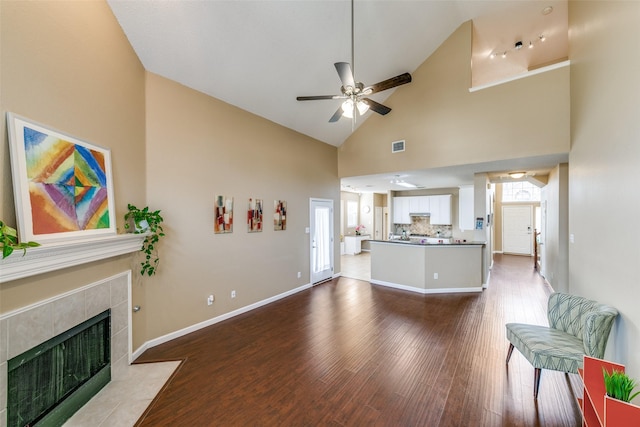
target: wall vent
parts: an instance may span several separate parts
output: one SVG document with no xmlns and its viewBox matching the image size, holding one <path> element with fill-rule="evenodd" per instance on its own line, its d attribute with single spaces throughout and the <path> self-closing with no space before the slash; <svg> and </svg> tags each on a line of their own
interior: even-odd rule
<svg viewBox="0 0 640 427">
<path fill-rule="evenodd" d="M 401 141 L 396 141 L 392 142 L 392 153 L 396 153 L 405 151 L 405 140 L 399 140 Z"/>
</svg>

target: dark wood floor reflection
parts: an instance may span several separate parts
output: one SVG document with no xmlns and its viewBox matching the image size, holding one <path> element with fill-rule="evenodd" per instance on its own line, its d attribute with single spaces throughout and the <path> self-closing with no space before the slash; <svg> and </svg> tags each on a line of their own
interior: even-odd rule
<svg viewBox="0 0 640 427">
<path fill-rule="evenodd" d="M 328 282 L 256 310 L 148 350 L 139 358 L 137 362 L 184 359 L 184 363 L 138 422 L 140 426 L 569 426 L 580 426 L 580 416 L 575 399 L 577 380 L 558 372 L 543 371 L 538 402 L 533 399 L 533 369 L 520 354 L 514 353 L 507 371 L 505 364 L 507 346 L 504 323 L 512 321 L 546 324 L 546 303 L 549 289 L 533 269 L 531 258 L 497 254 L 491 275 L 490 287 L 480 294 L 422 295 L 387 288 L 352 279 L 342 278 Z"/>
</svg>

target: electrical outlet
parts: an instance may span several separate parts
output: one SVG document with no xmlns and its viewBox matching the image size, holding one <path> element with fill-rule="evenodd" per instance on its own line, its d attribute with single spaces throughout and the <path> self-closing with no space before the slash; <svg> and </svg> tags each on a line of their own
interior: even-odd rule
<svg viewBox="0 0 640 427">
<path fill-rule="evenodd" d="M 436 279 L 437 281 L 438 277 L 438 273 L 434 273 L 434 279 Z"/>
<path fill-rule="evenodd" d="M 213 304 L 214 300 L 214 295 L 212 294 L 213 295 L 209 295 L 207 299 L 207 305 L 210 306 Z"/>
<path fill-rule="evenodd" d="M 297 278 L 301 278 L 301 272 L 298 272 L 297 274 Z"/>
<path fill-rule="evenodd" d="M 233 290 L 231 292 L 231 298 L 236 298 L 236 292 L 237 291 Z"/>
</svg>

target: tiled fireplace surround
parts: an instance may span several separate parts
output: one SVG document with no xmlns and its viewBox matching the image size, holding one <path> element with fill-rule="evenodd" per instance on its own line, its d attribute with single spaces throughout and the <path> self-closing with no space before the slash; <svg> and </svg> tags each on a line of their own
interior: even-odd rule
<svg viewBox="0 0 640 427">
<path fill-rule="evenodd" d="M 126 271 L 75 290 L 0 316 L 0 427 L 6 427 L 7 389 L 7 372 L 8 360 L 39 344 L 104 311 L 111 307 L 111 363 L 112 377 L 118 377 L 120 372 L 125 371 L 130 361 L 131 347 L 131 271 Z"/>
</svg>

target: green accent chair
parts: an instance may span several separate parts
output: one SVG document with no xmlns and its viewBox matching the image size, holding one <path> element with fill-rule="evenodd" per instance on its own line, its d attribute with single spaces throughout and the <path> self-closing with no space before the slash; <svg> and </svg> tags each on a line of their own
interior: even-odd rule
<svg viewBox="0 0 640 427">
<path fill-rule="evenodd" d="M 578 296 L 561 293 L 554 293 L 549 296 L 547 312 L 549 327 L 517 323 L 506 323 L 506 336 L 510 343 L 506 360 L 507 365 L 511 357 L 514 347 L 518 349 L 522 354 L 535 368 L 534 377 L 534 398 L 537 399 L 541 373 L 541 369 L 549 369 L 569 373 L 577 373 L 583 362 L 583 354 L 602 359 L 604 354 L 608 338 L 615 319 L 618 314 L 617 310 L 609 306 Z"/>
</svg>

